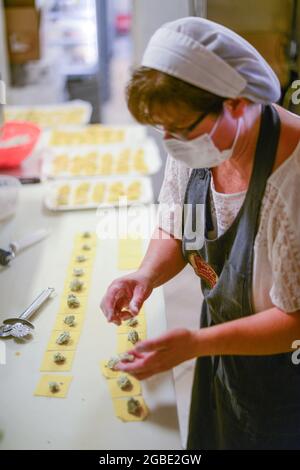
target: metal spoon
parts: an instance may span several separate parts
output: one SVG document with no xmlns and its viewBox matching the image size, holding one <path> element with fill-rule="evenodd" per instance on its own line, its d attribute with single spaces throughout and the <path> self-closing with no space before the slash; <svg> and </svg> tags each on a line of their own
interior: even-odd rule
<svg viewBox="0 0 300 470">
<path fill-rule="evenodd" d="M 35 326 L 30 322 L 28 320 L 40 307 L 46 300 L 55 290 L 52 288 L 46 288 L 33 302 L 19 317 L 15 318 L 11 318 L 4 321 L 2 326 L 0 326 L 0 338 L 3 337 L 13 336 L 19 338 L 26 336 L 31 333 Z"/>
</svg>

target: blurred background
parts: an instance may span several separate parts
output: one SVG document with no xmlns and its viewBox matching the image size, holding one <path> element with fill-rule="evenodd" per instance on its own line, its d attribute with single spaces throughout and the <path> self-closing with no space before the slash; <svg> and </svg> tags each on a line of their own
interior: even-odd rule
<svg viewBox="0 0 300 470">
<path fill-rule="evenodd" d="M 204 16 L 228 26 L 249 40 L 264 56 L 278 75 L 282 86 L 282 104 L 299 114 L 299 106 L 293 105 L 290 98 L 292 82 L 298 77 L 299 65 L 298 48 L 300 29 L 296 27 L 299 14 L 296 0 L 207 0 L 115 0 L 0 0 L 0 70 L 2 78 L 6 85 L 6 101 L 8 106 L 46 106 L 80 99 L 92 104 L 91 123 L 126 125 L 132 122 L 125 103 L 124 89 L 132 68 L 139 64 L 143 51 L 152 33 L 164 22 L 189 15 Z M 154 193 L 157 197 L 163 174 L 163 167 L 153 178 Z M 160 143 L 155 133 L 149 130 L 160 148 Z"/>
</svg>

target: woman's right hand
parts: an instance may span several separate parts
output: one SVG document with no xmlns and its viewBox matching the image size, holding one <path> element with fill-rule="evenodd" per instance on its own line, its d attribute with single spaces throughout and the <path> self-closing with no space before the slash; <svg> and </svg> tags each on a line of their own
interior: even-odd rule
<svg viewBox="0 0 300 470">
<path fill-rule="evenodd" d="M 100 307 L 109 322 L 112 322 L 119 326 L 122 321 L 137 315 L 144 302 L 153 291 L 153 285 L 148 277 L 138 271 L 130 274 L 116 279 L 110 284 L 101 302 Z"/>
</svg>

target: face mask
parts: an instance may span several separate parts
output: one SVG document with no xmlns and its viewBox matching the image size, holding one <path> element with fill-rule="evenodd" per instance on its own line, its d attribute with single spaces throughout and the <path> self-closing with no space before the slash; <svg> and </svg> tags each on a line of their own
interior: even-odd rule
<svg viewBox="0 0 300 470">
<path fill-rule="evenodd" d="M 172 138 L 164 140 L 164 146 L 167 152 L 175 159 L 181 161 L 191 168 L 210 168 L 218 166 L 223 162 L 231 158 L 237 140 L 240 133 L 241 120 L 238 119 L 236 135 L 232 147 L 222 151 L 217 148 L 211 138 L 219 122 L 221 115 L 217 120 L 213 128 L 210 133 L 206 133 L 194 139 L 186 141 L 182 141 Z"/>
</svg>

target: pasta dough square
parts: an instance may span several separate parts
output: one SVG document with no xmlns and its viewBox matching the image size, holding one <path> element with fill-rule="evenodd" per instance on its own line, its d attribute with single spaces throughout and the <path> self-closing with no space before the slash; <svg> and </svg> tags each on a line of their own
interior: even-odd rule
<svg viewBox="0 0 300 470">
<path fill-rule="evenodd" d="M 68 350 L 72 351 L 76 349 L 79 339 L 80 335 L 80 331 L 70 332 L 70 340 L 68 343 L 64 344 L 57 344 L 56 341 L 59 335 L 65 331 L 66 330 L 54 330 L 51 335 L 50 340 L 47 347 L 47 351 L 68 351 Z"/>
<path fill-rule="evenodd" d="M 140 382 L 136 379 L 132 377 L 127 374 L 121 373 L 120 376 L 128 376 L 129 379 L 132 385 L 131 387 L 126 390 L 122 390 L 118 385 L 117 380 L 118 382 L 118 378 L 112 378 L 108 380 L 107 381 L 110 392 L 112 398 L 117 398 L 136 395 L 140 395 L 141 393 L 141 386 Z"/>
<path fill-rule="evenodd" d="M 92 247 L 96 246 L 97 242 L 97 236 L 95 232 L 86 231 L 86 232 L 77 233 L 75 237 L 75 245 L 79 243 L 84 244 L 88 244 L 94 246 Z M 89 235 L 88 237 L 84 236 L 86 234 L 84 233 L 89 233 Z"/>
<path fill-rule="evenodd" d="M 74 249 L 71 256 L 71 259 L 69 267 L 77 267 L 84 268 L 88 266 L 91 266 L 94 261 L 94 256 L 91 252 L 87 252 L 82 254 L 78 254 Z M 85 259 L 80 261 L 78 258 L 78 256 L 82 256 L 81 255 L 85 257 Z"/>
<path fill-rule="evenodd" d="M 84 282 L 84 283 L 88 283 L 90 281 L 92 272 L 92 265 L 87 266 L 89 267 L 84 268 L 76 265 L 74 268 L 74 266 L 70 266 L 67 271 L 66 276 L 66 283 L 68 286 L 72 279 L 78 279 Z M 83 274 L 78 275 L 79 272 Z"/>
<path fill-rule="evenodd" d="M 76 242 L 74 245 L 74 250 L 75 256 L 79 256 L 82 255 L 84 256 L 95 257 L 96 247 L 95 243 L 94 245 L 88 242 Z M 85 249 L 85 246 L 89 247 L 91 249 Z"/>
<path fill-rule="evenodd" d="M 64 322 L 65 317 L 69 315 L 58 315 L 57 314 L 56 321 L 54 326 L 54 330 L 65 330 L 71 332 L 69 333 L 76 331 L 81 331 L 83 324 L 83 315 L 76 315 L 72 312 L 70 315 L 74 315 L 75 319 L 74 320 L 74 326 L 70 326 Z"/>
<path fill-rule="evenodd" d="M 108 379 L 111 379 L 119 377 L 120 375 L 124 375 L 124 372 L 110 369 L 107 365 L 108 361 L 109 360 L 102 360 L 100 363 L 100 369 L 103 376 Z M 130 376 L 130 374 L 127 373 L 125 374 Z"/>
<path fill-rule="evenodd" d="M 80 306 L 75 308 L 73 307 L 69 307 L 67 302 L 68 296 L 69 295 L 63 295 L 61 303 L 58 314 L 67 315 L 75 314 L 79 315 L 79 314 L 83 315 L 85 313 L 87 304 L 87 297 L 78 296 L 74 293 L 80 302 Z"/>
<path fill-rule="evenodd" d="M 46 351 L 44 356 L 40 370 L 42 372 L 66 372 L 71 370 L 73 361 L 75 355 L 75 351 L 64 351 L 62 354 L 66 357 L 65 361 L 60 363 L 56 363 L 53 358 L 53 357 L 56 352 L 61 352 L 59 351 Z"/>
<path fill-rule="evenodd" d="M 141 406 L 141 410 L 140 415 L 137 416 L 132 414 L 128 413 L 127 408 L 127 404 L 128 398 L 114 398 L 113 400 L 113 404 L 116 416 L 120 419 L 125 422 L 136 421 L 142 421 L 149 415 L 149 411 L 144 400 L 141 396 L 131 397 L 134 398 L 140 401 Z"/>
<path fill-rule="evenodd" d="M 73 377 L 71 376 L 49 374 L 47 375 L 42 375 L 35 391 L 34 396 L 41 396 L 55 398 L 64 398 L 66 397 Z M 54 393 L 50 391 L 49 386 L 49 382 L 57 382 L 60 386 L 60 390 Z"/>
<path fill-rule="evenodd" d="M 121 325 L 117 327 L 117 334 L 125 334 L 129 332 L 131 330 L 136 329 L 134 330 L 139 330 L 145 332 L 145 337 L 146 335 L 146 320 L 144 315 L 142 314 L 140 314 L 133 318 L 135 319 L 139 322 L 138 323 L 136 327 L 132 327 L 127 325 L 127 320 L 122 322 L 122 324 Z"/>
<path fill-rule="evenodd" d="M 100 368 L 102 375 L 106 378 L 110 379 L 119 377 L 122 373 L 121 371 L 117 371 L 110 369 L 107 365 L 108 360 L 102 360 L 100 363 Z"/>
<path fill-rule="evenodd" d="M 136 346 L 128 340 L 128 335 L 126 334 L 120 334 L 118 335 L 117 336 L 117 353 L 119 354 L 131 350 Z M 140 340 L 145 340 L 146 338 L 146 332 L 138 330 L 135 330 L 138 332 Z"/>
<path fill-rule="evenodd" d="M 67 297 L 72 294 L 79 298 L 79 299 L 83 297 L 87 297 L 89 289 L 89 283 L 85 282 L 84 283 L 82 287 L 79 291 L 72 291 L 70 287 L 70 285 L 73 279 L 75 279 L 75 277 L 73 277 L 66 280 L 64 289 L 63 293 L 63 297 Z"/>
</svg>

